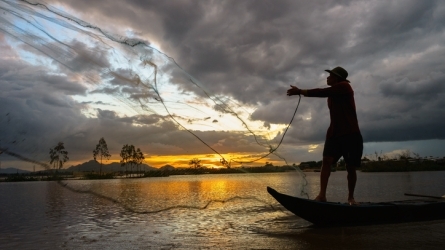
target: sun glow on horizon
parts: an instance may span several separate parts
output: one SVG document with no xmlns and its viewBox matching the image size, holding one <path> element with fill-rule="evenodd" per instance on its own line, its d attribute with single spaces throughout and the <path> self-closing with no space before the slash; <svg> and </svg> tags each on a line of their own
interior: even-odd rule
<svg viewBox="0 0 445 250">
<path fill-rule="evenodd" d="M 186 168 L 190 167 L 189 162 L 193 159 L 197 159 L 201 161 L 202 167 L 209 168 L 223 168 L 227 167 L 221 163 L 221 156 L 217 154 L 196 154 L 192 155 L 162 155 L 144 156 L 146 157 L 143 163 L 153 167 L 158 168 L 168 165 L 178 168 Z M 233 153 L 229 154 L 221 154 L 229 163 L 232 158 L 232 162 L 231 167 L 250 166 L 264 166 L 267 162 L 278 166 L 283 165 L 282 160 L 272 159 L 267 157 L 257 161 L 250 163 L 242 164 L 236 162 L 248 162 L 253 160 L 258 159 L 258 155 L 246 153 Z M 103 163 L 107 164 L 120 162 L 120 159 L 113 158 Z"/>
</svg>

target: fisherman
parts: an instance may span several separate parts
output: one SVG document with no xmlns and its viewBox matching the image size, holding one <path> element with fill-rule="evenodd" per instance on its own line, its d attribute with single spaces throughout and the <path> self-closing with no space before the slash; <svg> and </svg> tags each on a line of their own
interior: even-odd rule
<svg viewBox="0 0 445 250">
<path fill-rule="evenodd" d="M 327 102 L 330 113 L 330 125 L 327 131 L 323 153 L 323 158 L 320 179 L 320 190 L 318 196 L 314 199 L 317 201 L 327 201 L 326 196 L 326 191 L 332 165 L 336 163 L 343 156 L 346 165 L 348 185 L 348 203 L 353 206 L 358 204 L 354 198 L 354 191 L 357 179 L 356 170 L 360 165 L 363 151 L 363 139 L 359 127 L 357 117 L 353 91 L 349 79 L 347 81 L 348 73 L 343 67 L 337 67 L 331 70 L 325 70 L 330 74 L 327 78 L 327 84 L 330 87 L 303 90 L 291 85 L 291 87 L 287 92 L 287 96 L 298 95 L 303 95 L 307 97 L 327 97 Z"/>
</svg>

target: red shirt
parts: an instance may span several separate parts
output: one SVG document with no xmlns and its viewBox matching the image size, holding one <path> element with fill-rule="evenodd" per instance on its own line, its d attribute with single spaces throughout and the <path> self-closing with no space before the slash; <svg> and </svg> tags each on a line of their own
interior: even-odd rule
<svg viewBox="0 0 445 250">
<path fill-rule="evenodd" d="M 328 97 L 327 101 L 330 112 L 330 118 L 331 122 L 326 135 L 326 138 L 335 137 L 356 133 L 360 133 L 356 112 L 355 102 L 354 97 L 354 93 L 351 86 L 348 81 L 343 81 L 327 88 L 321 88 L 307 90 L 307 96 L 312 97 Z"/>
</svg>

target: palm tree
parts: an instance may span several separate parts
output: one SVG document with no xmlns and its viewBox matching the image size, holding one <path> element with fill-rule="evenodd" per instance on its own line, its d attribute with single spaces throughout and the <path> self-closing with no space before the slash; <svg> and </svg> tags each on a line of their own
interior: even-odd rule
<svg viewBox="0 0 445 250">
<path fill-rule="evenodd" d="M 139 168 L 145 158 L 144 155 L 140 149 L 141 148 L 137 148 L 137 150 L 135 152 L 134 156 L 133 156 L 135 164 L 136 164 L 137 168 Z M 138 170 L 139 172 L 141 171 L 139 170 Z"/>
<path fill-rule="evenodd" d="M 231 161 L 232 161 L 231 159 L 229 163 L 226 159 L 222 158 L 221 160 L 220 158 L 220 163 L 225 167 L 229 169 L 231 168 Z"/>
<path fill-rule="evenodd" d="M 127 172 L 127 167 L 129 164 L 132 170 L 135 165 L 138 168 L 142 163 L 145 158 L 144 155 L 140 149 L 140 148 L 135 149 L 134 145 L 131 145 L 125 144 L 122 149 L 120 155 L 122 158 L 121 162 L 121 166 L 125 166 Z"/>
<path fill-rule="evenodd" d="M 131 166 L 132 162 L 132 158 L 134 149 L 134 147 L 135 146 L 126 144 L 122 147 L 120 155 L 122 159 L 120 162 L 121 164 L 121 166 L 125 166 L 126 170 L 125 172 L 127 177 L 127 168 L 130 163 Z"/>
<path fill-rule="evenodd" d="M 194 168 L 196 169 L 201 168 L 201 160 L 200 160 L 197 158 L 193 158 L 193 159 L 189 161 L 189 165 Z"/>
<path fill-rule="evenodd" d="M 49 153 L 50 155 L 50 164 L 53 164 L 54 168 L 56 171 L 57 173 L 57 170 L 62 168 L 64 163 L 69 159 L 68 154 L 64 147 L 64 143 L 63 142 L 59 142 L 54 148 L 51 148 Z"/>
<path fill-rule="evenodd" d="M 96 149 L 94 150 L 93 151 L 93 156 L 95 161 L 98 154 L 99 156 L 100 154 L 100 176 L 102 173 L 102 158 L 104 158 L 108 160 L 111 156 L 109 153 L 107 146 L 107 144 L 103 137 L 98 141 L 100 142 L 96 145 Z"/>
</svg>

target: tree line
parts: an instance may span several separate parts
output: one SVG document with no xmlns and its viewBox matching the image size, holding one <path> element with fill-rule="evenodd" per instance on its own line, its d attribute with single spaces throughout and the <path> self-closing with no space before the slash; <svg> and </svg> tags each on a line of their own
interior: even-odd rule
<svg viewBox="0 0 445 250">
<path fill-rule="evenodd" d="M 139 171 L 142 164 L 145 158 L 143 153 L 140 148 L 137 148 L 133 145 L 125 144 L 122 148 L 120 154 L 121 159 L 120 162 L 122 167 L 125 167 L 125 172 L 127 176 L 128 172 L 128 167 L 130 167 L 132 172 L 134 167 Z M 49 153 L 50 159 L 50 165 L 52 165 L 55 172 L 58 170 L 63 168 L 64 163 L 69 160 L 68 153 L 64 146 L 64 142 L 59 142 L 57 145 L 50 149 Z M 108 146 L 103 136 L 99 141 L 96 147 L 93 151 L 93 156 L 94 160 L 98 162 L 99 158 L 100 160 L 99 176 L 103 174 L 102 172 L 103 160 L 109 160 L 111 156 L 108 149 Z"/>
</svg>

